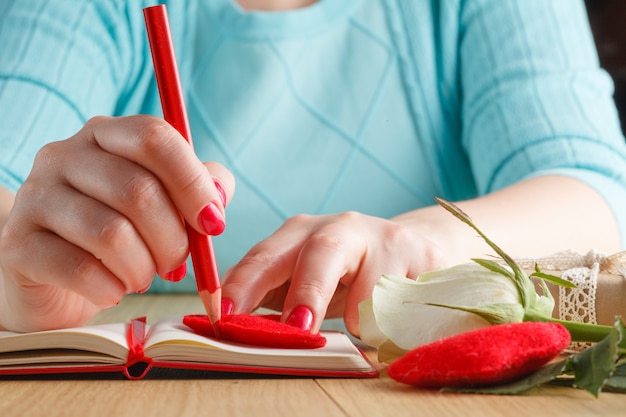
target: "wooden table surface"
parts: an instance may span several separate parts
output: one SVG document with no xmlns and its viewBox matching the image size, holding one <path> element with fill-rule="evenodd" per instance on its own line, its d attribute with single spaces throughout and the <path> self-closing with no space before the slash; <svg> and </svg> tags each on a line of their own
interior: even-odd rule
<svg viewBox="0 0 626 417">
<path fill-rule="evenodd" d="M 106 416 L 111 417 L 134 416 L 200 416 L 209 415 L 219 417 L 239 416 L 243 417 L 270 416 L 360 417 L 365 416 L 437 416 L 479 417 L 502 416 L 528 417 L 557 416 L 626 416 L 626 394 L 601 393 L 599 400 L 581 390 L 557 387 L 545 387 L 520 396 L 498 396 L 450 394 L 415 389 L 393 382 L 383 371 L 378 379 L 353 379 L 271 378 L 256 376 L 245 378 L 226 375 L 217 377 L 159 378 L 131 381 L 119 379 L 68 379 L 59 378 L 18 380 L 5 378 L 0 381 L 0 417 L 61 416 Z M 203 312 L 199 297 L 192 295 L 145 295 L 129 296 L 116 307 L 98 316 L 93 323 L 125 321 L 134 317 L 145 315 L 150 322 L 172 315 Z"/>
</svg>

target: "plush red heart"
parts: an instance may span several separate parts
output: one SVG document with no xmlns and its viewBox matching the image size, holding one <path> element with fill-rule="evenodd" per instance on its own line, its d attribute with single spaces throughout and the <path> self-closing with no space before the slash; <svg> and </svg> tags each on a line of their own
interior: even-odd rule
<svg viewBox="0 0 626 417">
<path fill-rule="evenodd" d="M 492 326 L 454 336 L 419 347 L 407 353 L 388 367 L 388 375 L 397 381 L 423 388 L 460 387 L 484 386 L 508 382 L 529 374 L 537 370 L 554 358 L 570 344 L 571 339 L 568 330 L 558 323 L 536 322 L 525 322 Z"/>
<path fill-rule="evenodd" d="M 280 315 L 276 314 L 262 315 L 252 315 L 236 314 L 222 317 L 218 324 L 221 339 L 245 344 L 277 348 L 302 349 L 320 348 L 326 345 L 326 338 L 318 333 L 314 334 L 296 327 L 280 322 Z M 210 337 L 215 337 L 214 328 L 207 315 L 188 315 L 183 318 L 183 323 L 199 334 Z"/>
</svg>

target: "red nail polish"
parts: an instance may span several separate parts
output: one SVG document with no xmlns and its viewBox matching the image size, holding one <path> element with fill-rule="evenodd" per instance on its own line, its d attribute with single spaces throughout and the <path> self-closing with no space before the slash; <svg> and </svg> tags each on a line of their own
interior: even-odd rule
<svg viewBox="0 0 626 417">
<path fill-rule="evenodd" d="M 233 314 L 234 309 L 234 303 L 231 299 L 225 298 L 223 298 L 221 302 L 221 313 L 222 317 Z"/>
<path fill-rule="evenodd" d="M 198 222 L 205 232 L 209 235 L 215 236 L 220 234 L 224 231 L 225 227 L 225 221 L 223 216 L 215 204 L 211 203 L 203 208 L 199 215 Z"/>
<path fill-rule="evenodd" d="M 137 290 L 137 294 L 142 294 L 147 292 L 151 286 L 151 284 L 148 284 L 146 287 L 138 291 Z"/>
<path fill-rule="evenodd" d="M 288 324 L 299 328 L 303 330 L 311 330 L 313 322 L 313 314 L 310 308 L 302 305 L 293 309 L 288 318 L 286 322 Z"/>
<path fill-rule="evenodd" d="M 226 207 L 226 195 L 225 190 L 223 186 L 219 181 L 214 179 L 214 184 L 220 196 L 220 197 L 223 207 Z"/>
<path fill-rule="evenodd" d="M 167 273 L 164 278 L 168 281 L 173 282 L 178 282 L 182 280 L 186 275 L 187 270 L 187 266 L 185 262 L 179 266 L 179 267 L 172 271 Z"/>
</svg>

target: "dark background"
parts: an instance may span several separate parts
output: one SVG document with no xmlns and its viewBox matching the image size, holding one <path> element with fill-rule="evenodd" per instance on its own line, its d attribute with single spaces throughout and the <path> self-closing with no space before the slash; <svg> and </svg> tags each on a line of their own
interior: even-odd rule
<svg viewBox="0 0 626 417">
<path fill-rule="evenodd" d="M 598 51 L 600 62 L 603 68 L 609 72 L 615 82 L 615 100 L 620 116 L 622 131 L 626 126 L 626 0 L 586 0 L 590 23 Z"/>
</svg>

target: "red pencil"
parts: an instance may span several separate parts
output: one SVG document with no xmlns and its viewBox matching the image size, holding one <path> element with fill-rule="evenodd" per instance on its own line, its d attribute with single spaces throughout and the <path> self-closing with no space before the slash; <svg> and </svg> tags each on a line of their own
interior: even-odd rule
<svg viewBox="0 0 626 417">
<path fill-rule="evenodd" d="M 156 78 L 165 120 L 178 130 L 189 143 L 193 147 L 190 129 L 171 35 L 166 7 L 165 5 L 144 8 L 144 14 L 145 22 L 152 55 Z M 197 232 L 185 222 L 198 291 L 211 322 L 215 326 L 221 316 L 221 284 L 213 250 L 211 238 Z"/>
</svg>

